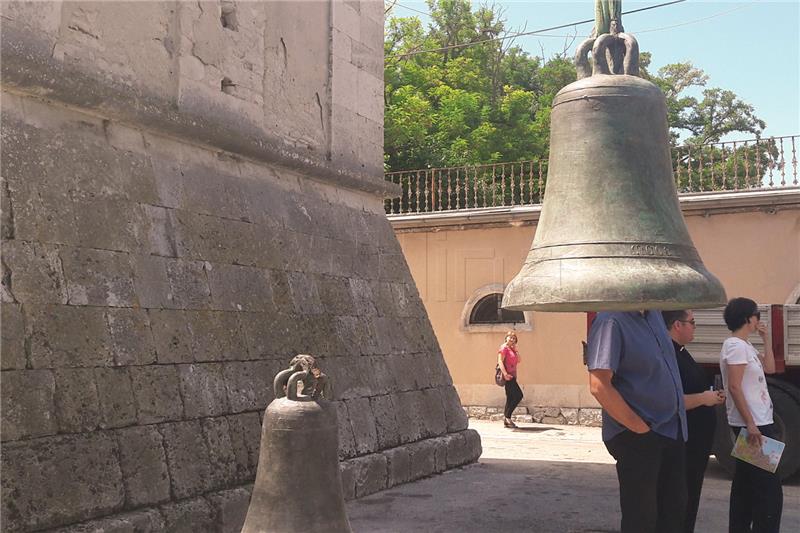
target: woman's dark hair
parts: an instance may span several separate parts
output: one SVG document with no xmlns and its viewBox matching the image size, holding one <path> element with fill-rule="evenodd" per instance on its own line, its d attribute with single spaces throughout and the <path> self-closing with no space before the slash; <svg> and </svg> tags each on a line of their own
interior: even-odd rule
<svg viewBox="0 0 800 533">
<path fill-rule="evenodd" d="M 758 310 L 756 302 L 747 298 L 740 297 L 731 299 L 725 307 L 723 317 L 728 329 L 733 332 L 739 329 L 747 323 L 750 317 L 758 315 Z"/>
</svg>

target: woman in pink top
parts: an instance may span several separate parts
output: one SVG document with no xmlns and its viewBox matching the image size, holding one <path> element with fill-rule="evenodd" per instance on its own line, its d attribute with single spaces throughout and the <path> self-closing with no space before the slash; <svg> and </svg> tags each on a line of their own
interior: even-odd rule
<svg viewBox="0 0 800 533">
<path fill-rule="evenodd" d="M 504 426 L 508 428 L 515 428 L 517 427 L 511 419 L 514 410 L 523 398 L 523 394 L 517 382 L 517 367 L 520 362 L 520 357 L 516 347 L 517 343 L 517 337 L 515 332 L 511 331 L 506 333 L 505 341 L 500 347 L 498 353 L 498 361 L 505 383 L 506 402 L 504 412 Z"/>
</svg>

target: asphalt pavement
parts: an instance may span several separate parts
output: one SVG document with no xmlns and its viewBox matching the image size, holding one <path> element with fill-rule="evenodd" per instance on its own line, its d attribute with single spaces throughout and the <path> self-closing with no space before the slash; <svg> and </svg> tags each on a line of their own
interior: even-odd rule
<svg viewBox="0 0 800 533">
<path fill-rule="evenodd" d="M 619 531 L 619 512 L 618 491 L 614 462 L 602 444 L 599 428 L 526 424 L 515 430 L 504 429 L 501 422 L 470 420 L 470 426 L 482 435 L 483 455 L 477 464 L 397 487 L 348 503 L 348 514 L 355 533 L 465 533 L 474 532 L 609 533 Z M 723 533 L 727 531 L 727 514 L 730 478 L 712 457 L 706 473 L 696 532 Z M 784 484 L 784 510 L 781 532 L 800 532 L 800 480 L 796 477 Z"/>
</svg>

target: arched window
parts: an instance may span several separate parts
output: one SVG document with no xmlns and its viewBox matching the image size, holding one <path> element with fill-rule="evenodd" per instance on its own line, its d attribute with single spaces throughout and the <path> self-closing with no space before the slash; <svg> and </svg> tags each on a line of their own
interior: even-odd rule
<svg viewBox="0 0 800 533">
<path fill-rule="evenodd" d="M 491 283 L 477 288 L 467 300 L 462 310 L 459 326 L 460 330 L 472 333 L 490 333 L 504 332 L 510 329 L 518 331 L 529 331 L 533 330 L 532 313 L 528 311 L 515 311 L 505 310 L 501 308 L 504 285 L 500 283 Z"/>
<path fill-rule="evenodd" d="M 480 299 L 470 312 L 469 324 L 508 324 L 525 323 L 525 317 L 522 311 L 518 311 L 506 310 L 501 307 L 503 294 L 499 293 L 493 293 Z"/>
</svg>

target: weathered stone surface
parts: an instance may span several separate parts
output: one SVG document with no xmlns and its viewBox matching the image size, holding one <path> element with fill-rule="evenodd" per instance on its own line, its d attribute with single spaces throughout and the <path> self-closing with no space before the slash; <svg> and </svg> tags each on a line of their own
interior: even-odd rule
<svg viewBox="0 0 800 533">
<path fill-rule="evenodd" d="M 337 410 L 338 434 L 339 451 L 338 454 L 340 460 L 351 458 L 357 455 L 356 442 L 348 410 L 347 402 L 342 401 L 333 402 Z"/>
<path fill-rule="evenodd" d="M 434 439 L 428 439 L 415 442 L 405 447 L 410 454 L 411 462 L 410 479 L 413 480 L 419 479 L 430 475 L 436 471 L 435 450 Z"/>
<path fill-rule="evenodd" d="M 212 305 L 214 309 L 222 310 L 247 311 L 253 312 L 266 310 L 272 307 L 272 298 L 268 271 L 253 267 L 217 264 L 208 270 L 208 276 L 212 297 Z"/>
<path fill-rule="evenodd" d="M 106 316 L 108 323 L 115 363 L 120 366 L 137 365 L 147 365 L 156 361 L 156 353 L 149 318 L 146 312 L 141 309 L 108 309 Z"/>
<path fill-rule="evenodd" d="M 230 411 L 225 384 L 222 371 L 222 364 L 207 364 L 177 365 L 180 381 L 180 390 L 184 405 L 184 412 L 186 417 L 193 418 L 218 415 Z"/>
<path fill-rule="evenodd" d="M 378 444 L 378 449 L 392 448 L 400 443 L 400 439 L 396 411 L 397 409 L 393 401 L 393 396 L 388 395 L 376 396 L 369 399 L 372 412 L 374 416 L 376 432 Z"/>
<path fill-rule="evenodd" d="M 247 346 L 248 358 L 256 359 L 273 358 L 292 359 L 292 348 L 294 344 L 292 337 L 297 324 L 296 318 L 279 308 L 270 312 L 260 313 L 241 313 L 239 317 Z"/>
<path fill-rule="evenodd" d="M 460 400 L 454 387 L 450 386 L 446 386 L 439 389 L 441 393 L 444 413 L 446 420 L 447 432 L 456 432 L 467 428 L 468 424 L 468 417 L 464 410 L 460 408 Z"/>
<path fill-rule="evenodd" d="M 25 310 L 31 331 L 30 363 L 35 368 L 106 366 L 113 364 L 113 358 L 105 314 L 103 308 L 64 306 L 26 306 Z"/>
<path fill-rule="evenodd" d="M 57 437 L 50 437 L 4 445 L 2 456 L 3 483 L 2 488 L 2 510 L 4 528 L 11 531 L 38 529 L 68 524 L 120 510 L 124 502 L 124 490 L 121 471 L 117 459 L 118 453 L 115 440 L 107 433 L 97 432 Z"/>
<path fill-rule="evenodd" d="M 236 478 L 242 480 L 250 480 L 254 479 L 260 451 L 261 422 L 258 413 L 246 413 L 226 417 L 230 431 L 231 448 L 235 458 Z"/>
<path fill-rule="evenodd" d="M 598 427 L 602 426 L 602 410 L 598 408 L 580 408 L 578 414 L 578 424 L 581 425 Z"/>
<path fill-rule="evenodd" d="M 564 418 L 565 422 L 569 425 L 574 425 L 578 424 L 578 409 L 572 408 L 561 408 L 561 414 Z"/>
<path fill-rule="evenodd" d="M 291 298 L 294 305 L 294 309 L 297 313 L 314 315 L 323 313 L 324 309 L 319 294 L 315 277 L 306 274 L 301 272 L 289 272 L 287 276 L 290 289 Z"/>
<path fill-rule="evenodd" d="M 378 449 L 378 445 L 375 418 L 370 407 L 370 401 L 366 398 L 359 398 L 346 401 L 348 411 L 354 435 L 356 451 L 360 455 L 373 452 Z"/>
<path fill-rule="evenodd" d="M 0 304 L 0 326 L 0 344 L 2 347 L 2 357 L 0 357 L 0 369 L 4 370 L 13 369 L 24 369 L 27 364 L 27 357 L 25 349 L 25 319 L 19 304 L 5 303 Z"/>
<path fill-rule="evenodd" d="M 97 387 L 95 383 L 95 376 L 94 369 L 58 369 L 53 372 L 55 380 L 55 393 L 54 397 L 59 430 L 63 432 L 72 433 L 90 431 L 96 428 L 99 422 L 99 404 Z"/>
<path fill-rule="evenodd" d="M 49 530 L 53 533 L 154 533 L 164 531 L 165 526 L 163 519 L 160 513 L 154 509 L 148 509 L 117 515 L 111 518 L 90 521 L 68 527 Z"/>
<path fill-rule="evenodd" d="M 396 407 L 397 424 L 400 443 L 408 443 L 416 441 L 422 438 L 424 429 L 421 421 L 422 393 L 418 391 L 411 391 L 393 395 L 392 401 Z"/>
<path fill-rule="evenodd" d="M 74 305 L 84 305 L 118 307 L 130 307 L 138 304 L 133 283 L 133 274 L 127 253 L 84 248 L 63 249 L 60 254 L 69 297 L 69 304 Z"/>
<path fill-rule="evenodd" d="M 354 465 L 355 493 L 356 497 L 362 497 L 387 488 L 387 458 L 381 454 L 371 454 L 350 460 Z"/>
<path fill-rule="evenodd" d="M 351 459 L 346 461 L 342 461 L 339 466 L 340 470 L 342 485 L 343 496 L 345 500 L 351 500 L 356 498 L 356 492 L 355 465 Z"/>
<path fill-rule="evenodd" d="M 197 261 L 187 261 L 180 259 L 165 259 L 165 265 L 172 296 L 171 304 L 174 308 L 183 309 L 210 309 L 210 291 L 204 263 Z"/>
<path fill-rule="evenodd" d="M 552 417 L 544 416 L 542 419 L 541 423 L 545 424 L 549 424 L 562 425 L 566 423 L 565 418 L 561 415 L 556 416 L 558 417 Z"/>
<path fill-rule="evenodd" d="M 397 447 L 382 452 L 387 460 L 387 472 L 388 476 L 387 487 L 390 487 L 411 481 L 411 454 L 406 447 Z"/>
<path fill-rule="evenodd" d="M 133 275 L 134 287 L 141 307 L 151 309 L 172 308 L 176 307 L 169 278 L 167 274 L 167 259 L 157 256 L 137 254 L 130 254 L 129 259 Z"/>
<path fill-rule="evenodd" d="M 23 303 L 46 304 L 65 304 L 67 300 L 67 291 L 57 246 L 11 240 L 4 240 L 2 244 L 2 258 L 4 283 L 9 282 L 5 289 L 13 295 L 16 302 Z"/>
<path fill-rule="evenodd" d="M 163 436 L 171 483 L 172 494 L 178 498 L 185 498 L 200 494 L 212 489 L 214 485 L 214 474 L 211 467 L 211 460 L 200 421 L 170 423 L 159 426 L 159 430 Z"/>
<path fill-rule="evenodd" d="M 246 488 L 237 488 L 230 490 L 224 491 L 212 494 L 206 498 L 210 504 L 215 518 L 215 531 L 222 533 L 238 533 L 241 531 L 248 509 L 251 493 Z"/>
<path fill-rule="evenodd" d="M 119 453 L 120 464 L 125 488 L 126 506 L 133 507 L 164 502 L 170 499 L 170 482 L 162 436 L 159 432 L 157 426 L 142 426 L 120 429 L 115 432 Z"/>
<path fill-rule="evenodd" d="M 161 512 L 165 522 L 165 530 L 174 533 L 195 533 L 199 531 L 215 531 L 215 526 L 213 514 L 211 507 L 205 499 L 201 498 L 198 498 L 167 505 L 161 506 Z"/>
<path fill-rule="evenodd" d="M 239 471 L 237 463 L 237 458 L 233 448 L 229 424 L 226 417 L 201 419 L 201 425 L 208 452 L 212 477 L 212 486 L 217 487 L 230 486 L 241 480 L 237 479 Z"/>
<path fill-rule="evenodd" d="M 223 375 L 231 412 L 236 413 L 246 411 L 263 410 L 273 398 L 272 382 L 275 375 L 282 367 L 279 361 L 267 361 L 228 362 L 223 365 Z"/>
<path fill-rule="evenodd" d="M 158 362 L 161 364 L 178 363 L 194 362 L 194 340 L 189 324 L 189 320 L 185 311 L 171 310 L 160 310 L 150 309 L 148 314 Z"/>
<path fill-rule="evenodd" d="M 192 338 L 191 347 L 194 361 L 221 361 L 249 359 L 246 343 L 243 337 L 238 318 L 240 313 L 234 312 L 206 311 L 188 311 L 185 315 Z"/>
<path fill-rule="evenodd" d="M 96 249 L 122 251 L 126 252 L 141 249 L 140 238 L 148 233 L 147 226 L 148 222 L 140 205 L 122 198 L 101 196 L 85 197 L 77 195 L 73 200 L 76 227 L 79 237 L 79 242 L 83 247 Z M 94 190 L 95 184 L 88 183 L 84 186 L 89 190 Z M 102 231 L 97 230 L 102 227 Z"/>
<path fill-rule="evenodd" d="M 447 432 L 448 430 L 442 398 L 439 389 L 424 389 L 422 392 L 422 409 L 420 413 L 420 419 L 422 422 L 423 432 L 423 436 L 428 437 L 433 437 L 441 435 Z"/>
<path fill-rule="evenodd" d="M 55 378 L 50 370 L 10 370 L 0 372 L 0 388 L 3 392 L 0 413 L 1 424 L 0 435 L 3 441 L 11 441 L 23 438 L 36 437 L 53 434 L 57 429 L 54 398 L 55 388 Z"/>
<path fill-rule="evenodd" d="M 173 366 L 151 365 L 140 367 L 131 367 L 130 372 L 138 416 L 138 423 L 147 424 L 180 419 L 184 414 L 184 408 L 180 393 L 180 381 L 177 369 Z"/>
<path fill-rule="evenodd" d="M 160 513 L 154 509 L 146 509 L 128 513 L 120 514 L 110 518 L 94 520 L 68 527 L 51 530 L 54 533 L 157 533 L 165 531 L 165 526 L 164 521 Z"/>
</svg>

